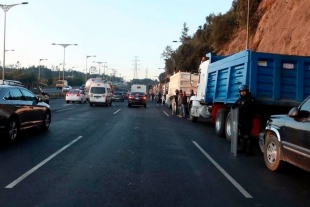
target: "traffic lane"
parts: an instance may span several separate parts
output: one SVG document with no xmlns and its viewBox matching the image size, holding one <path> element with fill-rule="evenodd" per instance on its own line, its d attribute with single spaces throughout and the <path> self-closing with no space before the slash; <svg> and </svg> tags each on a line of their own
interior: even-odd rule
<svg viewBox="0 0 310 207">
<path fill-rule="evenodd" d="M 258 139 L 255 139 L 255 156 L 248 157 L 240 153 L 236 158 L 230 152 L 231 145 L 224 138 L 220 138 L 215 134 L 214 125 L 205 119 L 198 119 L 198 123 L 193 123 L 188 120 L 182 119 L 175 116 L 171 116 L 169 117 L 175 119 L 180 119 L 179 122 L 187 122 L 187 128 L 192 134 L 192 140 L 196 142 L 209 154 L 236 180 L 252 195 L 257 204 L 264 206 L 308 206 L 309 204 L 307 197 L 310 191 L 310 187 L 308 184 L 310 181 L 309 173 L 291 165 L 287 165 L 283 172 L 277 173 L 269 171 L 266 167 L 264 162 L 263 155 L 258 146 Z M 197 127 L 203 127 L 208 130 L 204 133 L 196 130 Z M 171 111 L 165 107 L 159 106 L 159 110 L 163 110 L 167 113 Z"/>
<path fill-rule="evenodd" d="M 206 160 L 191 142 L 189 134 L 177 129 L 183 129 L 176 121 L 159 114 L 155 107 L 150 104 L 147 109 L 137 107 L 127 108 L 124 104 L 120 112 L 111 117 L 108 126 L 102 128 L 102 123 L 93 123 L 96 130 L 85 132 L 83 138 L 45 165 L 31 176 L 8 191 L 4 191 L 4 203 L 14 206 L 15 202 L 11 197 L 18 195 L 26 200 L 20 200 L 27 206 L 33 205 L 52 206 L 104 206 L 129 205 L 152 206 L 189 206 L 216 205 L 225 206 L 228 200 L 232 206 L 242 206 L 245 199 L 214 167 Z M 164 127 L 168 125 L 173 128 Z"/>
<path fill-rule="evenodd" d="M 77 113 L 72 110 L 65 111 L 61 113 L 52 113 L 52 123 L 48 131 L 44 132 L 38 129 L 38 128 L 21 131 L 21 137 L 14 142 L 8 142 L 3 139 L 0 142 L 0 164 L 1 174 L 4 178 L 0 180 L 0 186 L 4 186 L 21 175 L 21 173 L 26 171 L 31 168 L 56 151 L 80 135 L 86 130 L 94 130 L 93 125 L 94 122 L 99 123 L 108 123 L 109 117 L 113 115 L 114 112 L 112 107 L 89 107 L 89 104 L 81 113 Z"/>
</svg>

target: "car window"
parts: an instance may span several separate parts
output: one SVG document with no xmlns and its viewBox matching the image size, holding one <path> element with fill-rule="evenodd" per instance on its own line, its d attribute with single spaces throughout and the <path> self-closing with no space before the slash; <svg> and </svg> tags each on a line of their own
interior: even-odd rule
<svg viewBox="0 0 310 207">
<path fill-rule="evenodd" d="M 6 93 L 6 95 L 4 97 L 5 100 L 12 100 L 12 95 L 11 97 L 10 92 Z"/>
<path fill-rule="evenodd" d="M 101 94 L 105 93 L 105 88 L 103 87 L 92 87 L 90 91 L 90 93 Z"/>
<path fill-rule="evenodd" d="M 68 94 L 76 94 L 80 92 L 81 91 L 69 91 Z"/>
<path fill-rule="evenodd" d="M 24 89 L 21 89 L 22 92 L 25 97 L 28 101 L 36 101 L 37 99 L 37 97 L 30 92 Z"/>
<path fill-rule="evenodd" d="M 140 95 L 145 95 L 145 93 L 141 92 L 131 92 L 131 95 L 135 95 L 133 96 L 137 95 L 142 96 Z"/>
<path fill-rule="evenodd" d="M 301 117 L 308 118 L 310 113 L 310 99 L 309 99 L 304 103 L 303 104 L 300 108 L 300 113 Z"/>
<path fill-rule="evenodd" d="M 22 94 L 20 90 L 16 88 L 17 89 L 14 89 L 10 90 L 10 94 L 12 98 L 11 100 L 23 100 L 23 101 L 27 99 L 22 95 Z"/>
</svg>

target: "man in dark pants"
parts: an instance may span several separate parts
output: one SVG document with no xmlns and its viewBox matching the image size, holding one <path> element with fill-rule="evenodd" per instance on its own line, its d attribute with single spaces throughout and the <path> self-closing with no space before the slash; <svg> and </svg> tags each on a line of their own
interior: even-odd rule
<svg viewBox="0 0 310 207">
<path fill-rule="evenodd" d="M 248 155 L 253 155 L 254 151 L 252 146 L 252 142 L 251 131 L 253 122 L 254 112 L 254 106 L 255 100 L 254 98 L 249 91 L 248 87 L 245 85 L 240 85 L 238 89 L 240 96 L 240 97 L 232 106 L 233 109 L 237 107 L 239 108 L 239 125 L 241 136 L 242 149 L 237 151 L 240 153 L 245 152 L 247 156 Z"/>
<path fill-rule="evenodd" d="M 179 113 L 178 107 L 178 103 L 179 91 L 178 89 L 175 90 L 175 94 L 176 94 L 174 98 L 175 98 L 176 110 L 176 115 L 180 114 Z"/>
</svg>

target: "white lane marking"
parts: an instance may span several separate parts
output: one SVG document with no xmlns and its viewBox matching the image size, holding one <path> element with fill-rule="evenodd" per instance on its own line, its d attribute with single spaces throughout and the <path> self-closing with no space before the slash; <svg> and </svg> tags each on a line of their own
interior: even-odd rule
<svg viewBox="0 0 310 207">
<path fill-rule="evenodd" d="M 159 106 L 157 103 L 156 106 Z"/>
<path fill-rule="evenodd" d="M 76 107 L 70 107 L 72 108 L 68 108 L 56 111 L 57 112 L 59 112 L 73 109 Z"/>
<path fill-rule="evenodd" d="M 117 110 L 117 111 L 112 114 L 114 114 L 118 113 L 121 109 Z"/>
<path fill-rule="evenodd" d="M 236 188 L 247 198 L 253 198 L 246 190 L 231 177 L 217 162 L 206 152 L 194 141 L 192 141 L 201 152 L 209 159 L 218 170 L 222 172 L 222 173 Z"/>
<path fill-rule="evenodd" d="M 165 111 L 164 111 L 162 112 L 166 114 L 166 116 L 170 117 L 169 116 Z"/>
<path fill-rule="evenodd" d="M 74 140 L 70 142 L 70 143 L 63 147 L 59 150 L 50 156 L 34 167 L 25 173 L 17 179 L 5 187 L 6 188 L 12 188 L 27 177 L 38 169 L 49 161 L 60 153 L 73 144 L 83 137 L 84 136 L 79 136 Z"/>
</svg>

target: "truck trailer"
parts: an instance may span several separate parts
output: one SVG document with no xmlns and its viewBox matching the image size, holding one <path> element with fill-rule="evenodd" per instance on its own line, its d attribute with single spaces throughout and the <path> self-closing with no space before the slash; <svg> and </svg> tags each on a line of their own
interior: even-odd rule
<svg viewBox="0 0 310 207">
<path fill-rule="evenodd" d="M 217 56 L 210 53 L 206 55 L 209 59 L 201 64 L 198 71 L 192 72 L 191 77 L 199 76 L 196 96 L 192 96 L 190 102 L 190 120 L 194 122 L 200 117 L 209 118 L 215 125 L 215 130 L 218 136 L 225 137 L 230 142 L 232 133 L 230 108 L 232 104 L 236 102 L 239 97 L 238 87 L 242 84 L 249 86 L 249 90 L 256 100 L 255 109 L 255 117 L 253 120 L 252 136 L 258 137 L 260 132 L 265 128 L 266 121 L 270 115 L 287 113 L 291 107 L 298 106 L 304 99 L 310 95 L 310 57 L 256 52 L 249 50 L 245 50 L 238 53 L 227 56 Z"/>
</svg>

